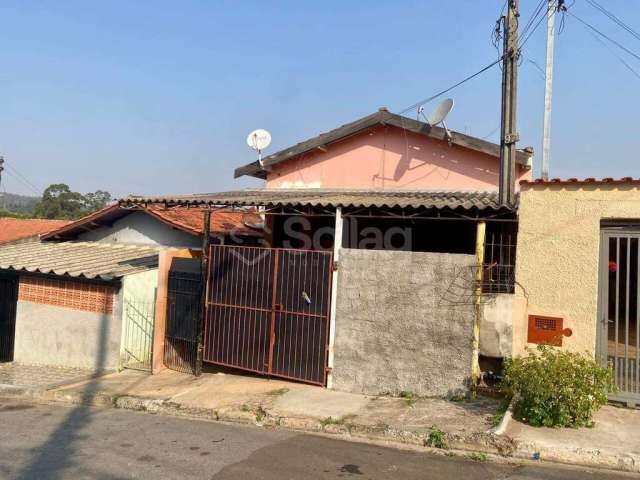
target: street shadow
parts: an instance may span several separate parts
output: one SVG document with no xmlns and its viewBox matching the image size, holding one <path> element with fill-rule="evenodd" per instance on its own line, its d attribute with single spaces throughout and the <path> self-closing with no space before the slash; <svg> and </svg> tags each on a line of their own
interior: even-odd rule
<svg viewBox="0 0 640 480">
<path fill-rule="evenodd" d="M 84 432 L 91 423 L 94 412 L 90 406 L 83 403 L 72 409 L 57 428 L 41 446 L 37 448 L 37 455 L 19 473 L 15 478 L 22 480 L 32 480 L 38 478 L 56 479 L 63 477 L 65 470 L 71 467 L 77 467 L 74 462 L 74 458 L 82 441 L 90 435 Z M 99 332 L 97 343 L 95 367 L 97 371 L 106 370 L 107 366 L 110 322 L 118 320 L 117 309 L 113 315 L 103 314 L 100 319 Z M 88 383 L 83 391 L 83 398 L 92 397 L 99 389 L 101 382 L 97 379 Z M 112 475 L 106 478 L 114 478 Z M 113 301 L 118 301 L 117 297 Z"/>
</svg>

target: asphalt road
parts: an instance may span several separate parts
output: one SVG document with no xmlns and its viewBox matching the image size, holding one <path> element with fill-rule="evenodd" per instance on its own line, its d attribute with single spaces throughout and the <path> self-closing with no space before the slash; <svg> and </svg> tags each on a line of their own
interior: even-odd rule
<svg viewBox="0 0 640 480">
<path fill-rule="evenodd" d="M 435 480 L 474 479 L 560 479 L 601 480 L 631 478 L 627 475 L 543 465 L 518 466 L 385 448 L 310 435 L 158 416 L 121 410 L 51 405 L 35 405 L 0 399 L 0 479 L 120 479 L 131 478 L 154 479 L 317 479 L 424 479 Z"/>
</svg>

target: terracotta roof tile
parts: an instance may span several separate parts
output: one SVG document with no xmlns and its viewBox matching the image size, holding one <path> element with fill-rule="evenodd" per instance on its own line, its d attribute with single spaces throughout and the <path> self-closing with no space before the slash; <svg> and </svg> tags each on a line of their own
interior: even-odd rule
<svg viewBox="0 0 640 480">
<path fill-rule="evenodd" d="M 0 218 L 0 244 L 11 242 L 47 233 L 51 231 L 62 227 L 70 223 L 70 221 L 64 220 L 32 219 Z"/>
</svg>

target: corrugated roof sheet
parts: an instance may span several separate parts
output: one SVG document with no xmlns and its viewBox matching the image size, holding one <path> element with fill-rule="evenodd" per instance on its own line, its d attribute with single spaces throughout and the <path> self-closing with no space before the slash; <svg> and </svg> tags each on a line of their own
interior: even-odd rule
<svg viewBox="0 0 640 480">
<path fill-rule="evenodd" d="M 217 193 L 171 196 L 131 196 L 119 201 L 123 204 L 142 204 L 165 203 L 169 205 L 210 205 L 263 206 L 272 207 L 276 206 L 353 207 L 384 207 L 388 208 L 401 207 L 422 208 L 480 210 L 491 209 L 496 210 L 504 208 L 498 202 L 497 192 L 481 191 L 433 191 L 419 190 L 413 191 L 383 189 L 361 190 L 325 189 L 309 188 L 311 189 L 250 189 Z"/>
<path fill-rule="evenodd" d="M 62 227 L 70 223 L 70 221 L 64 220 L 34 219 L 0 218 L 0 244 L 36 236 Z"/>
<path fill-rule="evenodd" d="M 122 276 L 158 267 L 158 248 L 105 244 L 90 242 L 50 242 L 32 241 L 23 243 L 0 246 L 0 269 L 88 278 L 93 279 L 111 280 Z"/>
</svg>

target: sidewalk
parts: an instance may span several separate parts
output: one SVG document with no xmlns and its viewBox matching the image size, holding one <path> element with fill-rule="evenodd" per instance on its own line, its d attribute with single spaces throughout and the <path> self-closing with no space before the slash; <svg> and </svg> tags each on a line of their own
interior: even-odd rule
<svg viewBox="0 0 640 480">
<path fill-rule="evenodd" d="M 197 377 L 166 370 L 153 376 L 133 371 L 126 371 L 63 387 L 47 392 L 46 399 L 69 403 L 86 403 L 204 419 L 275 427 L 279 426 L 301 431 L 338 434 L 357 438 L 396 442 L 424 446 L 432 426 L 444 431 L 448 447 L 455 450 L 478 451 L 508 455 L 514 447 L 508 438 L 496 436 L 490 432 L 493 416 L 499 404 L 497 400 L 484 398 L 456 402 L 439 399 L 412 399 L 385 397 L 373 397 L 333 391 L 303 384 L 230 373 L 207 373 Z"/>
<path fill-rule="evenodd" d="M 504 433 L 518 444 L 515 457 L 532 459 L 535 454 L 542 460 L 607 468 L 636 472 L 640 472 L 640 410 L 629 409 L 610 405 L 604 407 L 595 414 L 595 426 L 591 428 L 567 429 L 535 428 L 514 420 L 510 421 Z"/>
</svg>

